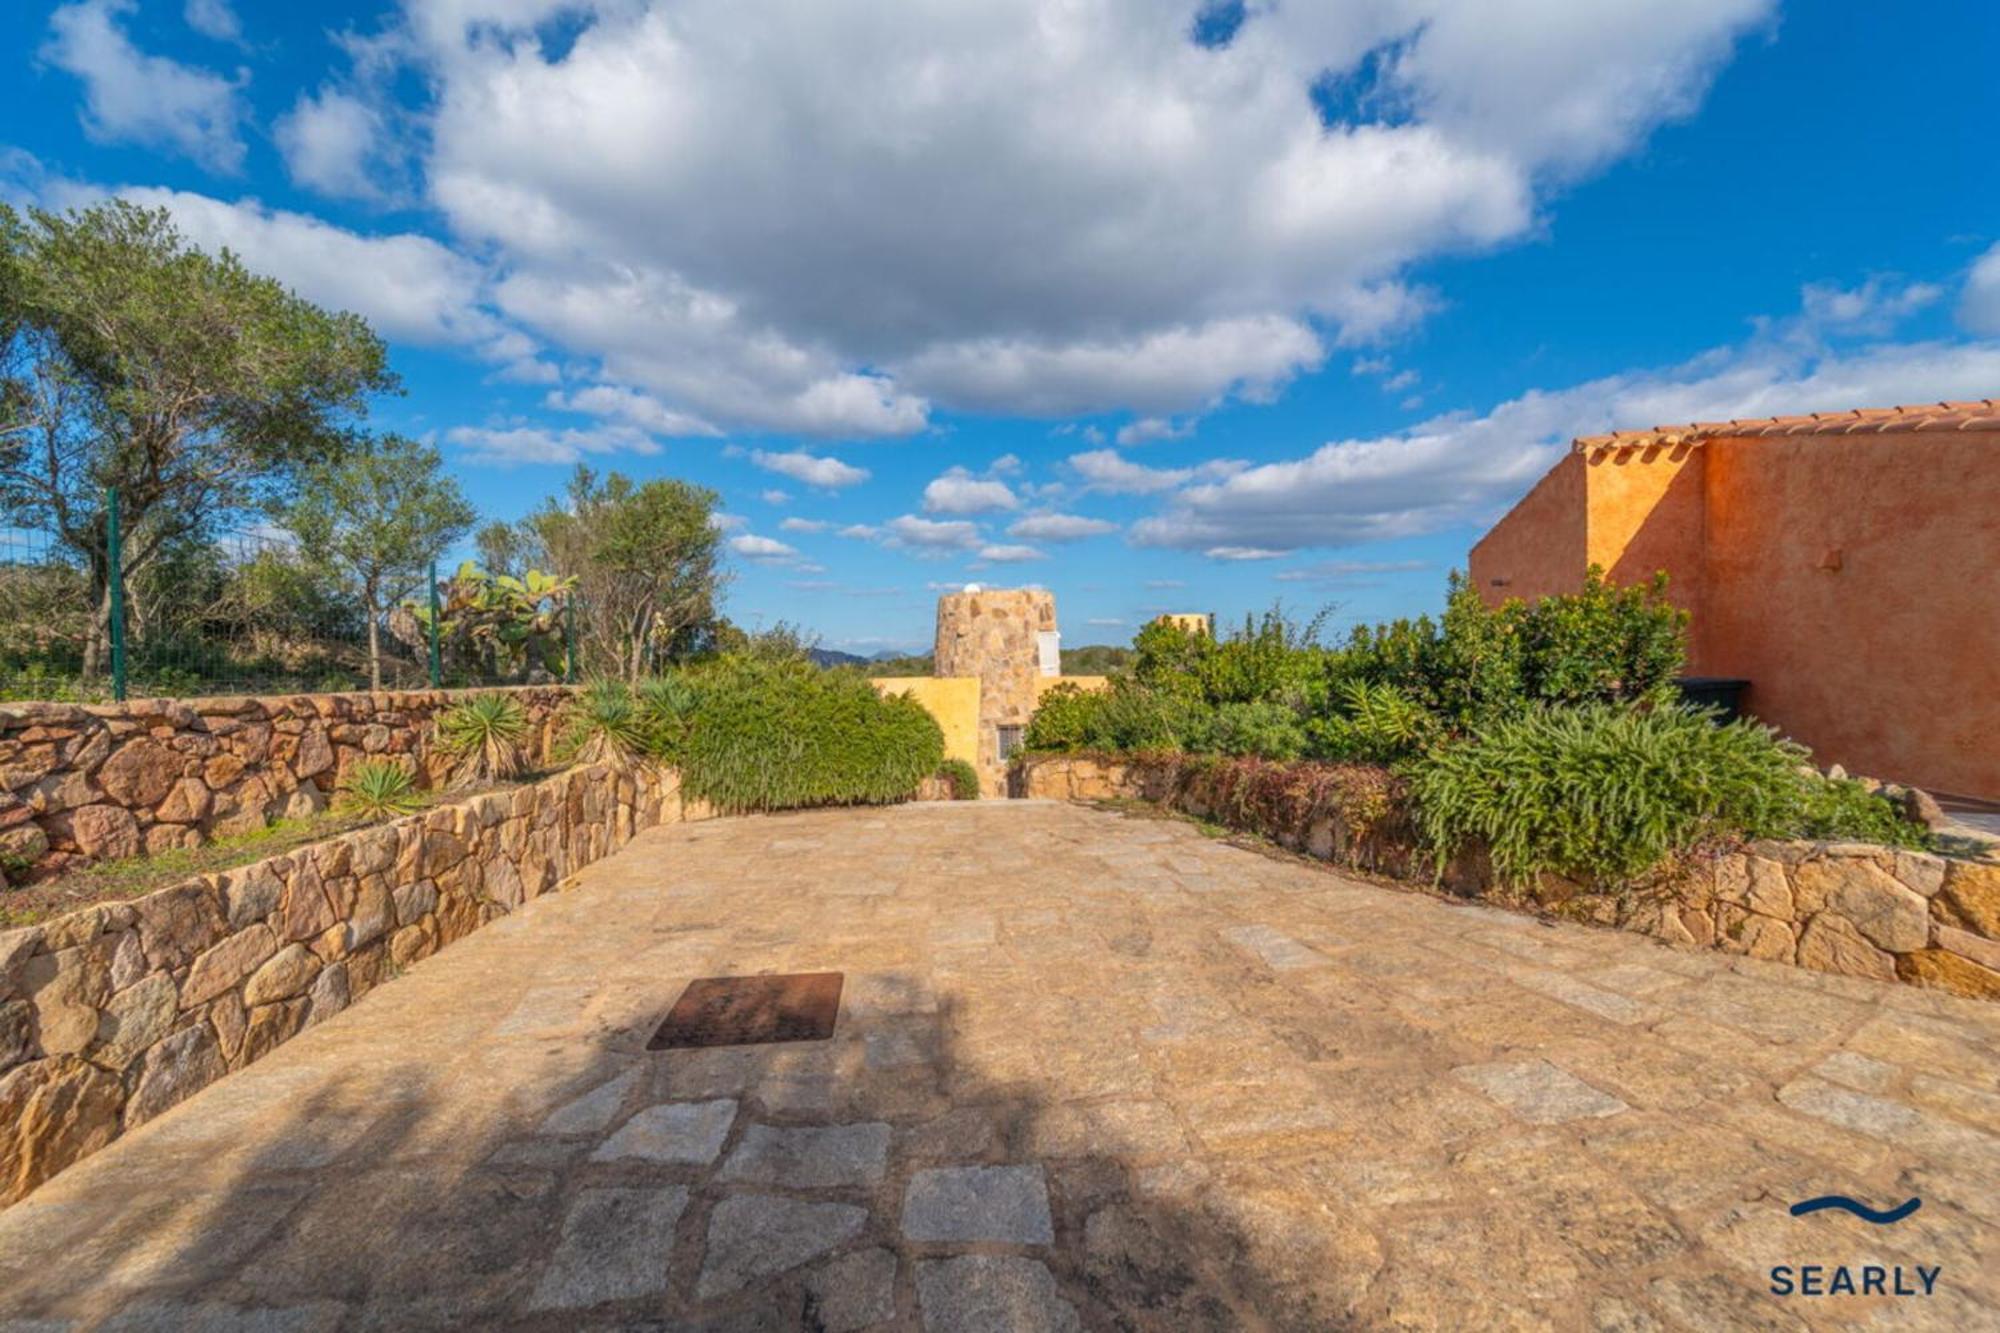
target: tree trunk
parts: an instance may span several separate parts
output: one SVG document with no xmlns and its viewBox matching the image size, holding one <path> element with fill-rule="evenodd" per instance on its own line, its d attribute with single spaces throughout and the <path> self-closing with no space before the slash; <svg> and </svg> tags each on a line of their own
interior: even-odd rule
<svg viewBox="0 0 2000 1333">
<path fill-rule="evenodd" d="M 364 594 L 367 618 L 367 642 L 371 690 L 378 693 L 382 691 L 381 659 L 379 629 L 378 595 L 375 582 L 371 580 L 365 585 Z"/>
</svg>

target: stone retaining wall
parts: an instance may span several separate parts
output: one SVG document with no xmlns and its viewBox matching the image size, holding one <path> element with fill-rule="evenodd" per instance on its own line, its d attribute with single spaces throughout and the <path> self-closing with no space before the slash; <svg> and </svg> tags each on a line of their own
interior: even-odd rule
<svg viewBox="0 0 2000 1333">
<path fill-rule="evenodd" d="M 423 691 L 134 701 L 111 705 L 15 704 L 0 708 L 0 873 L 17 881 L 47 878 L 75 864 L 197 845 L 211 836 L 260 827 L 271 818 L 309 814 L 324 807 L 342 773 L 365 755 L 410 756 L 427 787 L 441 778 L 445 760 L 429 744 L 433 718 L 470 691 Z M 538 766 L 548 759 L 556 717 L 571 691 L 564 686 L 513 688 L 530 717 L 529 759 Z"/>
<path fill-rule="evenodd" d="M 1173 757 L 1045 756 L 1019 763 L 1011 776 L 1015 795 L 1070 800 L 1139 799 L 1246 829 L 1319 859 L 1404 879 L 1435 881 L 1457 894 L 1648 933 L 1678 945 L 1718 949 L 1833 973 L 1938 987 L 1968 996 L 2000 999 L 2000 864 L 1852 843 L 1762 842 L 1685 865 L 1672 875 L 1623 893 L 1602 893 L 1548 876 L 1530 892 L 1497 885 L 1482 855 L 1464 855 L 1438 876 L 1398 817 L 1356 820 L 1326 802 L 1299 804 L 1287 815 L 1260 821 L 1215 808 L 1211 790 Z M 1266 766 L 1298 773 L 1324 766 Z"/>
<path fill-rule="evenodd" d="M 0 933 L 0 1206 L 17 1199 L 56 1172 L 360 998 L 381 981 L 558 884 L 656 823 L 707 816 L 707 808 L 680 800 L 678 774 L 597 766 L 569 771 L 530 786 L 484 794 L 225 872 L 199 877 L 129 902 L 96 906 L 43 925 Z"/>
</svg>

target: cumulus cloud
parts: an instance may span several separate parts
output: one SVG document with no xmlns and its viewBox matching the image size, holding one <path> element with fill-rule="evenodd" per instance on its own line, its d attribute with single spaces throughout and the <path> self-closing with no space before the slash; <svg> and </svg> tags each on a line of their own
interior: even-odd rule
<svg viewBox="0 0 2000 1333">
<path fill-rule="evenodd" d="M 1371 586 L 1374 579 L 1382 575 L 1426 570 L 1432 567 L 1429 562 L 1420 560 L 1367 561 L 1357 560 L 1321 561 L 1321 562 L 1276 573 L 1273 579 L 1284 582 L 1341 584 L 1356 586 Z"/>
<path fill-rule="evenodd" d="M 731 538 L 728 543 L 729 549 L 738 555 L 759 563 L 768 563 L 793 560 L 800 554 L 795 548 L 775 539 L 753 534 L 745 533 Z"/>
<path fill-rule="evenodd" d="M 1481 414 L 1444 415 L 1394 435 L 1329 442 L 1304 457 L 1239 470 L 1222 480 L 1185 486 L 1133 529 L 1134 542 L 1224 556 L 1243 550 L 1280 552 L 1410 536 L 1459 524 L 1489 522 L 1553 464 L 1572 437 L 1620 428 L 1986 396 L 2000 380 L 2000 342 L 1879 344 L 1844 352 L 1801 339 L 1789 328 L 1743 347 L 1716 349 L 1677 367 L 1609 376 L 1564 389 L 1531 391 Z"/>
<path fill-rule="evenodd" d="M 329 196 L 375 200 L 386 199 L 388 192 L 376 178 L 374 163 L 382 149 L 386 128 L 381 114 L 366 100 L 330 87 L 315 93 L 301 93 L 291 110 L 276 122 L 273 133 L 293 183 Z"/>
<path fill-rule="evenodd" d="M 1079 540 L 1116 531 L 1119 525 L 1108 521 L 1079 515 L 1062 513 L 1030 514 L 1012 523 L 1007 529 L 1008 535 L 1033 540 L 1061 542 Z"/>
<path fill-rule="evenodd" d="M 1887 331 L 1909 315 L 1935 302 L 1943 293 L 1943 288 L 1931 283 L 1900 283 L 1873 275 L 1857 287 L 1844 288 L 1836 284 L 1807 284 L 1801 291 L 1802 320 L 1808 327 L 1827 332 L 1880 334 Z"/>
<path fill-rule="evenodd" d="M 183 12 L 188 26 L 203 35 L 219 41 L 238 42 L 242 36 L 240 20 L 228 0 L 186 0 Z"/>
<path fill-rule="evenodd" d="M 923 510 L 928 513 L 969 515 L 1011 510 L 1018 507 L 1019 500 L 1006 484 L 998 480 L 977 478 L 963 467 L 953 467 L 926 485 L 922 499 Z"/>
<path fill-rule="evenodd" d="M 1462 0 L 1390 0 L 1368 5 L 1255 5 L 1227 43 L 1192 41 L 1187 10 L 1143 0 L 1017 0 L 882 8 L 859 0 L 784 0 L 775 9 L 716 0 L 411 0 L 402 39 L 435 91 L 426 175 L 433 201 L 462 236 L 504 258 L 503 309 L 625 383 L 721 424 L 839 436 L 910 434 L 926 427 L 932 407 L 1052 416 L 1124 409 L 1154 418 L 1200 410 L 1227 396 L 1266 399 L 1337 346 L 1388 337 L 1435 304 L 1405 274 L 1425 259 L 1527 235 L 1551 186 L 1629 150 L 1653 125 L 1691 110 L 1741 34 L 1763 20 L 1773 0 L 1642 0 L 1525 8 L 1502 23 Z M 538 26 L 564 12 L 581 19 L 572 41 L 545 42 Z"/>
<path fill-rule="evenodd" d="M 468 461 L 502 464 L 544 463 L 571 464 L 593 454 L 653 454 L 659 452 L 658 444 L 642 433 L 625 427 L 611 426 L 594 429 L 570 429 L 556 430 L 535 426 L 480 427 L 462 426 L 447 430 L 445 440 L 458 447 Z"/>
<path fill-rule="evenodd" d="M 655 434 L 670 436 L 718 436 L 722 434 L 715 426 L 692 415 L 671 409 L 654 397 L 621 386 L 596 385 L 568 392 L 555 391 L 545 398 L 546 406 L 562 410 L 611 418 Z"/>
<path fill-rule="evenodd" d="M 797 517 L 786 517 L 779 525 L 782 531 L 804 533 L 819 533 L 825 531 L 829 526 L 828 522 Z"/>
<path fill-rule="evenodd" d="M 1177 422 L 1168 418 L 1148 417 L 1131 422 L 1120 428 L 1115 437 L 1115 443 L 1122 447 L 1138 445 L 1163 440 L 1181 439 L 1192 435 L 1195 425 L 1193 419 Z"/>
<path fill-rule="evenodd" d="M 1134 463 L 1109 448 L 1071 455 L 1066 462 L 1086 481 L 1088 489 L 1109 493 L 1154 494 L 1170 490 L 1199 478 L 1225 476 L 1245 468 L 1247 464 L 1234 460 L 1215 460 L 1187 468 L 1156 468 Z"/>
<path fill-rule="evenodd" d="M 135 10 L 134 0 L 83 0 L 56 8 L 49 20 L 49 36 L 40 53 L 44 61 L 77 77 L 85 87 L 84 128 L 93 138 L 108 141 L 127 141 L 179 153 L 210 169 L 231 174 L 241 170 L 246 149 L 238 129 L 244 111 L 238 96 L 248 74 L 228 77 L 137 49 L 119 21 Z"/>
<path fill-rule="evenodd" d="M 927 550 L 956 550 L 969 549 L 980 545 L 978 526 L 968 521 L 934 521 L 911 515 L 903 515 L 888 521 L 882 529 L 885 539 L 890 545 Z"/>
<path fill-rule="evenodd" d="M 981 546 L 978 552 L 978 560 L 987 563 L 1025 563 L 1047 558 L 1045 553 L 1033 546 L 1018 544 L 989 544 Z"/>
<path fill-rule="evenodd" d="M 793 497 L 786 491 L 776 488 L 769 488 L 760 492 L 760 498 L 764 503 L 777 506 L 789 503 Z"/>
<path fill-rule="evenodd" d="M 1958 309 L 1959 322 L 1967 329 L 1977 334 L 2000 336 L 2000 243 L 1985 252 L 1973 265 L 1967 278 Z"/>
<path fill-rule="evenodd" d="M 750 456 L 752 463 L 759 468 L 785 476 L 805 484 L 825 489 L 836 489 L 854 486 L 868 479 L 871 474 L 868 470 L 852 466 L 830 456 L 815 456 L 801 451 L 775 452 L 756 450 Z"/>
</svg>

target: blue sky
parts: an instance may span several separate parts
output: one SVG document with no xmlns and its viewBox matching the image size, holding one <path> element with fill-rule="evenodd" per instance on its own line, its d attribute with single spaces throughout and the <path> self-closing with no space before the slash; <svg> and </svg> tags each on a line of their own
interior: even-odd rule
<svg viewBox="0 0 2000 1333">
<path fill-rule="evenodd" d="M 407 0 L 402 4 L 279 6 L 216 0 L 29 2 L 0 70 L 0 198 L 63 208 L 119 191 L 168 208 L 201 244 L 226 244 L 315 300 L 360 311 L 388 338 L 408 394 L 377 405 L 379 424 L 434 439 L 484 512 L 513 518 L 559 489 L 574 462 L 713 486 L 731 523 L 731 614 L 748 625 L 789 619 L 852 651 L 926 646 L 938 587 L 1038 583 L 1056 591 L 1066 643 L 1123 642 L 1150 613 L 1338 605 L 1334 624 L 1434 609 L 1448 569 L 1577 433 L 1687 420 L 2000 394 L 2000 174 L 1993 170 L 2000 7 L 1976 2 L 1899 7 L 1732 0 L 1609 0 L 1597 5 L 1421 0 L 1202 7 L 1138 0 L 851 3 L 846 0 Z"/>
</svg>

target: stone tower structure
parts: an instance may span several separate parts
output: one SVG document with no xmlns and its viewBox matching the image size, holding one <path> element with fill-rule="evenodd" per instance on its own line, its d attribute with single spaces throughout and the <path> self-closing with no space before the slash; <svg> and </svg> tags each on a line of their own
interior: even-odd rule
<svg viewBox="0 0 2000 1333">
<path fill-rule="evenodd" d="M 984 796 L 1005 795 L 1007 755 L 1034 713 L 1043 678 L 1060 675 L 1059 641 L 1054 596 L 1049 591 L 1026 589 L 992 590 L 972 589 L 939 597 L 934 650 L 935 675 L 947 677 L 973 677 L 980 680 L 977 763 Z"/>
</svg>

